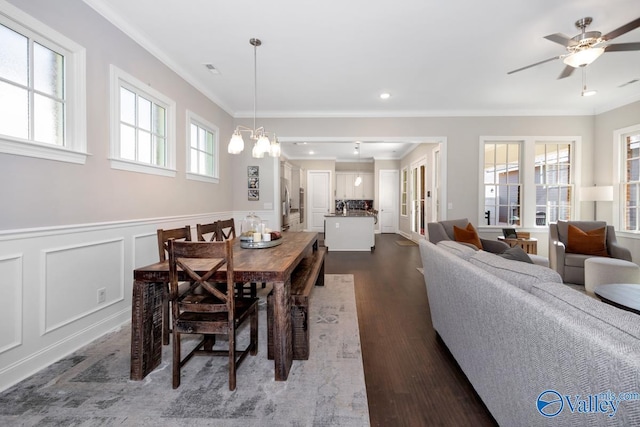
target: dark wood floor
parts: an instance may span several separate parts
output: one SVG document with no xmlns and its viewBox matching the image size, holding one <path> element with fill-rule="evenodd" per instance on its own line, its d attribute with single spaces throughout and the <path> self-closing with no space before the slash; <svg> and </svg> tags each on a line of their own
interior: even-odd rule
<svg viewBox="0 0 640 427">
<path fill-rule="evenodd" d="M 353 274 L 355 279 L 355 291 L 371 426 L 495 426 L 495 422 L 442 342 L 437 338 L 432 326 L 423 276 L 417 269 L 421 264 L 418 246 L 400 246 L 395 242 L 405 238 L 394 234 L 376 235 L 376 247 L 374 252 L 328 252 L 325 264 L 325 274 Z"/>
</svg>

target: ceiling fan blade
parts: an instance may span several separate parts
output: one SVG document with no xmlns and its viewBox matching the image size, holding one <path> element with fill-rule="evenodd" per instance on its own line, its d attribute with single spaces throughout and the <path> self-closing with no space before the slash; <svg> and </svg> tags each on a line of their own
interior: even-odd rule
<svg viewBox="0 0 640 427">
<path fill-rule="evenodd" d="M 611 40 L 628 32 L 636 28 L 640 27 L 640 18 L 636 19 L 602 36 L 603 40 Z"/>
<path fill-rule="evenodd" d="M 640 42 L 633 42 L 631 43 L 622 43 L 609 45 L 605 47 L 605 52 L 626 51 L 635 51 L 640 50 Z"/>
<path fill-rule="evenodd" d="M 507 74 L 512 74 L 530 68 L 558 59 L 562 57 L 563 57 L 563 55 L 559 55 L 536 63 L 508 72 Z"/>
<path fill-rule="evenodd" d="M 570 45 L 576 44 L 570 37 L 564 34 L 560 33 L 556 33 L 554 34 L 548 35 L 544 37 L 546 39 L 559 44 L 566 47 Z"/>
<path fill-rule="evenodd" d="M 567 65 L 559 76 L 558 79 L 562 79 L 568 77 L 572 74 L 575 69 L 574 67 Z"/>
</svg>

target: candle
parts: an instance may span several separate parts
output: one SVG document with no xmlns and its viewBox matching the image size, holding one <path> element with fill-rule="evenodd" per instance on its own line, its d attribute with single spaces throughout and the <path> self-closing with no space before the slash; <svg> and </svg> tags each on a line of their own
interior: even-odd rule
<svg viewBox="0 0 640 427">
<path fill-rule="evenodd" d="M 261 240 L 261 233 L 257 232 L 256 231 L 253 235 L 253 242 L 260 242 Z"/>
</svg>

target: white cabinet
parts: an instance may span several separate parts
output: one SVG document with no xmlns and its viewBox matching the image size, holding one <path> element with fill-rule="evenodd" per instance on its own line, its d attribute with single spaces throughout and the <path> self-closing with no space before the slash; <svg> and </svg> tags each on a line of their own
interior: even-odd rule
<svg viewBox="0 0 640 427">
<path fill-rule="evenodd" d="M 336 173 L 336 199 L 354 199 L 354 188 L 355 190 L 354 183 L 356 175 L 352 173 Z"/>
<path fill-rule="evenodd" d="M 362 179 L 362 183 L 360 187 L 362 187 L 363 194 L 361 199 L 368 200 L 374 200 L 375 198 L 374 173 L 363 173 L 361 175 Z"/>
<path fill-rule="evenodd" d="M 361 173 L 359 174 L 362 179 L 361 185 L 356 187 L 355 183 L 358 173 L 350 173 L 336 172 L 336 199 L 370 200 L 374 199 L 374 173 Z"/>
</svg>

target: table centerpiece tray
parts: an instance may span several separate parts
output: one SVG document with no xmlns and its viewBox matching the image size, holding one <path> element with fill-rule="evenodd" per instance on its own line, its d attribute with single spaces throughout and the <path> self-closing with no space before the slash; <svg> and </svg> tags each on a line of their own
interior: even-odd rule
<svg viewBox="0 0 640 427">
<path fill-rule="evenodd" d="M 277 246 L 281 244 L 283 239 L 279 237 L 279 239 L 268 241 L 253 242 L 253 240 L 245 240 L 241 239 L 240 244 L 241 248 L 252 249 L 260 249 L 269 248 Z"/>
</svg>

